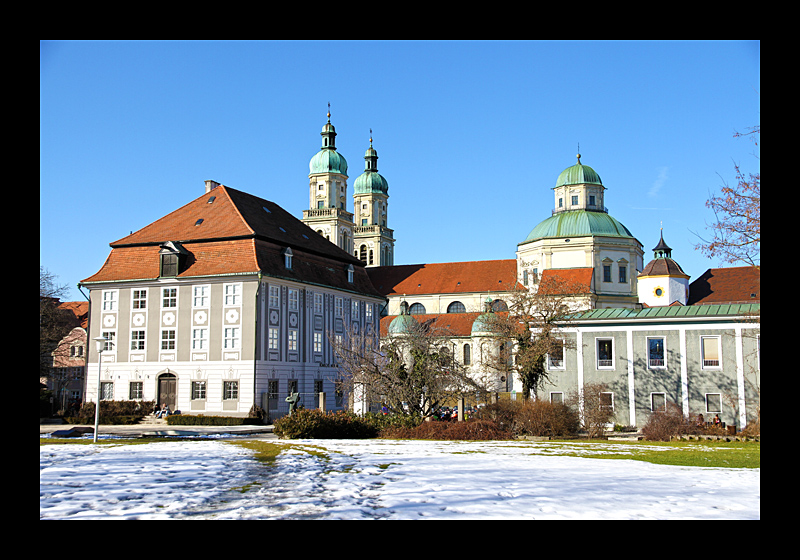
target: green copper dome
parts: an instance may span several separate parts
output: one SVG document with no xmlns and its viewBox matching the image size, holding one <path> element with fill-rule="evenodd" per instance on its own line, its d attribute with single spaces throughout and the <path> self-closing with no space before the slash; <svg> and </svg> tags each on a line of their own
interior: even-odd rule
<svg viewBox="0 0 800 560">
<path fill-rule="evenodd" d="M 365 171 L 354 181 L 354 194 L 386 194 L 388 197 L 388 184 L 385 178 L 378 173 L 377 164 L 378 157 L 377 152 L 372 145 L 372 139 L 370 136 L 370 146 L 365 153 Z"/>
<path fill-rule="evenodd" d="M 327 123 L 324 125 L 320 134 L 323 138 L 322 148 L 311 160 L 309 164 L 310 174 L 327 173 L 338 173 L 346 175 L 348 167 L 345 158 L 336 151 L 335 140 L 336 135 L 335 128 L 330 122 L 330 105 L 327 116 Z"/>
<path fill-rule="evenodd" d="M 605 212 L 597 212 L 581 210 L 559 212 L 538 224 L 522 243 L 530 242 L 546 238 L 573 238 L 591 236 L 600 236 L 633 238 L 632 233 L 620 222 Z"/>
<path fill-rule="evenodd" d="M 333 149 L 323 149 L 312 158 L 309 165 L 310 174 L 325 173 L 340 173 L 347 176 L 348 165 L 345 158 Z"/>
<path fill-rule="evenodd" d="M 580 163 L 580 154 L 578 154 L 578 163 L 565 169 L 558 177 L 555 187 L 578 184 L 592 184 L 603 185 L 600 176 L 590 167 Z"/>
<path fill-rule="evenodd" d="M 407 301 L 402 301 L 400 307 L 400 314 L 391 321 L 387 329 L 390 334 L 412 334 L 418 326 L 417 320 L 409 314 L 409 307 Z"/>
</svg>

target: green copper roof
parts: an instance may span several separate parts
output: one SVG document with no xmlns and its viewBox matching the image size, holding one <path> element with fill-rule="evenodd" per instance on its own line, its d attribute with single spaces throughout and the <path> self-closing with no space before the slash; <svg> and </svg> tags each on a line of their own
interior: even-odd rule
<svg viewBox="0 0 800 560">
<path fill-rule="evenodd" d="M 401 314 L 394 318 L 388 326 L 388 332 L 391 334 L 408 334 L 413 332 L 417 322 L 415 318 L 407 314 Z"/>
<path fill-rule="evenodd" d="M 384 194 L 388 194 L 388 184 L 384 177 L 377 172 L 365 171 L 354 181 L 354 194 L 360 194 L 375 193 Z"/>
<path fill-rule="evenodd" d="M 603 185 L 600 176 L 590 167 L 580 163 L 580 155 L 578 155 L 578 163 L 562 171 L 557 180 L 555 187 L 577 184 L 592 184 Z"/>
<path fill-rule="evenodd" d="M 594 236 L 604 236 L 633 238 L 632 233 L 621 223 L 607 213 L 581 210 L 559 212 L 538 224 L 522 243 L 530 242 L 545 238 L 564 238 Z"/>
<path fill-rule="evenodd" d="M 309 166 L 310 174 L 323 173 L 340 173 L 347 176 L 348 167 L 345 158 L 333 149 L 321 149 L 311 160 Z"/>
<path fill-rule="evenodd" d="M 714 305 L 666 306 L 639 309 L 615 308 L 597 309 L 577 313 L 569 319 L 576 321 L 602 321 L 609 322 L 618 321 L 657 320 L 668 318 L 692 320 L 728 320 L 732 318 L 753 317 L 760 314 L 760 304 L 716 304 Z M 753 328 L 759 328 L 760 324 L 753 322 Z"/>
</svg>

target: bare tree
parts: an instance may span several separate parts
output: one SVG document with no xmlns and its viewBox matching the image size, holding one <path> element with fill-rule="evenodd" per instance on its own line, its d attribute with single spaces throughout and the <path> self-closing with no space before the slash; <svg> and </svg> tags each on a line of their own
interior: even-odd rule
<svg viewBox="0 0 800 560">
<path fill-rule="evenodd" d="M 406 322 L 407 328 L 401 333 L 389 333 L 379 341 L 376 335 L 348 331 L 337 335 L 329 333 L 329 339 L 335 351 L 339 373 L 339 382 L 346 393 L 367 402 L 384 404 L 394 413 L 430 417 L 444 402 L 482 390 L 481 385 L 471 378 L 462 364 L 455 360 L 449 349 L 452 334 L 448 329 L 437 326 L 435 318 L 422 322 L 412 318 Z"/>
<path fill-rule="evenodd" d="M 517 375 L 523 387 L 522 396 L 527 400 L 549 379 L 545 361 L 548 355 L 555 359 L 563 359 L 564 349 L 574 347 L 574 341 L 563 336 L 563 329 L 571 324 L 571 316 L 578 311 L 588 307 L 585 297 L 589 292 L 589 287 L 581 282 L 553 274 L 548 274 L 530 290 L 517 284 L 515 289 L 507 295 L 508 313 L 489 313 L 484 316 L 497 343 L 503 345 L 503 351 L 497 353 L 490 364 L 496 369 L 503 369 Z"/>
<path fill-rule="evenodd" d="M 64 285 L 56 285 L 56 276 L 40 266 L 40 377 L 48 376 L 51 372 L 54 355 L 67 352 L 68 348 L 61 343 L 74 326 L 74 314 L 60 307 L 60 298 L 67 294 L 68 287 Z"/>
<path fill-rule="evenodd" d="M 713 233 L 710 240 L 700 238 L 702 242 L 694 247 L 710 257 L 717 257 L 728 263 L 742 262 L 754 266 L 760 266 L 760 172 L 745 174 L 735 162 L 736 183 L 733 187 L 724 182 L 719 195 L 710 195 L 705 205 L 714 212 L 715 220 L 709 227 Z M 750 136 L 757 147 L 760 134 L 760 125 L 752 128 L 747 134 L 735 133 L 735 137 Z"/>
</svg>

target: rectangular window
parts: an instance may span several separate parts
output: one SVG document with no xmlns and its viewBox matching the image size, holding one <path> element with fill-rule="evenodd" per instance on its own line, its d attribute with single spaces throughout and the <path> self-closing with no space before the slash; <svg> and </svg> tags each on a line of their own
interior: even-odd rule
<svg viewBox="0 0 800 560">
<path fill-rule="evenodd" d="M 268 338 L 269 340 L 269 350 L 279 350 L 279 330 L 276 328 L 269 328 Z"/>
<path fill-rule="evenodd" d="M 554 404 L 559 404 L 563 403 L 564 398 L 563 397 L 563 392 L 551 392 L 550 395 L 550 402 Z"/>
<path fill-rule="evenodd" d="M 606 368 L 613 368 L 614 363 L 613 360 L 613 339 L 597 339 L 596 345 L 597 359 L 597 369 Z"/>
<path fill-rule="evenodd" d="M 206 286 L 193 286 L 193 307 L 208 307 L 209 301 L 210 286 L 204 285 Z"/>
<path fill-rule="evenodd" d="M 223 400 L 238 400 L 238 381 L 225 381 L 223 384 Z"/>
<path fill-rule="evenodd" d="M 560 346 L 548 354 L 548 365 L 549 369 L 564 369 L 564 364 L 563 355 L 564 341 L 560 339 Z"/>
<path fill-rule="evenodd" d="M 177 288 L 163 288 L 162 293 L 162 308 L 173 308 L 177 307 Z"/>
<path fill-rule="evenodd" d="M 607 409 L 614 410 L 614 394 L 611 392 L 602 392 L 599 394 L 600 400 L 600 409 Z"/>
<path fill-rule="evenodd" d="M 133 290 L 132 303 L 132 309 L 146 309 L 147 305 L 147 290 Z"/>
<path fill-rule="evenodd" d="M 358 320 L 360 317 L 360 311 L 359 302 L 355 301 L 352 301 L 351 308 L 351 319 L 354 320 Z"/>
<path fill-rule="evenodd" d="M 703 368 L 716 368 L 720 367 L 719 337 L 701 337 L 702 364 Z"/>
<path fill-rule="evenodd" d="M 100 400 L 113 400 L 114 395 L 113 394 L 113 382 L 101 382 L 100 389 Z"/>
<path fill-rule="evenodd" d="M 192 400 L 202 400 L 206 399 L 206 381 L 193 381 L 191 384 L 191 396 Z"/>
<path fill-rule="evenodd" d="M 165 253 L 161 255 L 161 272 L 160 276 L 165 277 L 176 277 L 179 273 L 179 254 Z"/>
<path fill-rule="evenodd" d="M 651 368 L 661 368 L 665 367 L 665 354 L 664 337 L 647 337 L 648 365 Z"/>
<path fill-rule="evenodd" d="M 627 283 L 627 267 L 622 265 L 619 265 L 618 270 L 619 268 L 619 283 Z"/>
<path fill-rule="evenodd" d="M 369 303 L 365 303 L 365 317 L 366 321 L 368 324 L 372 322 L 373 318 L 373 304 Z"/>
<path fill-rule="evenodd" d="M 290 329 L 289 332 L 288 346 L 289 351 L 298 351 L 298 331 L 295 329 Z"/>
<path fill-rule="evenodd" d="M 269 286 L 269 308 L 279 308 L 279 302 L 280 288 L 277 286 Z"/>
<path fill-rule="evenodd" d="M 314 392 L 317 394 L 324 392 L 324 380 L 320 379 L 316 379 L 315 381 L 314 379 Z"/>
<path fill-rule="evenodd" d="M 237 283 L 238 284 L 225 284 L 223 288 L 224 294 L 224 299 L 225 305 L 241 305 L 241 293 L 242 285 Z"/>
<path fill-rule="evenodd" d="M 315 332 L 313 335 L 313 351 L 316 353 L 322 353 L 322 333 Z"/>
<path fill-rule="evenodd" d="M 314 310 L 315 314 L 323 314 L 323 294 L 315 293 L 314 296 Z"/>
<path fill-rule="evenodd" d="M 240 341 L 239 332 L 239 328 L 224 328 L 224 349 L 238 349 Z"/>
<path fill-rule="evenodd" d="M 132 330 L 131 333 L 131 350 L 145 350 L 145 330 Z"/>
<path fill-rule="evenodd" d="M 176 331 L 173 329 L 166 329 L 161 331 L 161 350 L 175 350 Z"/>
<path fill-rule="evenodd" d="M 104 331 L 101 336 L 106 339 L 103 350 L 104 352 L 113 350 L 115 346 L 116 333 L 112 331 Z"/>
<path fill-rule="evenodd" d="M 611 265 L 603 265 L 603 281 L 606 282 L 612 282 L 611 276 Z"/>
<path fill-rule="evenodd" d="M 294 289 L 289 289 L 289 310 L 296 311 L 299 309 L 299 294 L 298 290 Z"/>
<path fill-rule="evenodd" d="M 117 290 L 112 290 L 110 291 L 102 291 L 102 311 L 117 311 Z"/>
<path fill-rule="evenodd" d="M 143 398 L 143 382 L 139 381 L 140 382 L 130 382 L 129 389 L 129 400 L 135 400 Z"/>
<path fill-rule="evenodd" d="M 651 393 L 651 412 L 666 412 L 666 397 L 665 393 Z"/>
<path fill-rule="evenodd" d="M 207 335 L 208 329 L 202 328 L 198 328 L 196 329 L 192 329 L 192 350 L 206 350 L 208 347 Z"/>
<path fill-rule="evenodd" d="M 343 315 L 343 298 L 341 297 L 336 297 L 335 300 L 335 316 L 338 317 L 342 317 Z"/>
<path fill-rule="evenodd" d="M 706 406 L 706 413 L 722 413 L 721 398 L 721 394 L 705 394 Z"/>
<path fill-rule="evenodd" d="M 571 203 L 573 206 L 578 205 L 578 195 L 572 195 L 571 198 Z"/>
<path fill-rule="evenodd" d="M 596 199 L 595 195 L 589 195 L 589 206 L 593 206 L 592 207 L 596 205 Z"/>
</svg>

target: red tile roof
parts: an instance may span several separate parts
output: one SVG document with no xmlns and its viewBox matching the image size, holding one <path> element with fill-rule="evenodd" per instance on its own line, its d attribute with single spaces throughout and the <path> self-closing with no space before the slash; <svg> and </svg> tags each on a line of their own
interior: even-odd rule
<svg viewBox="0 0 800 560">
<path fill-rule="evenodd" d="M 86 329 L 88 325 L 88 315 L 89 301 L 74 301 L 72 302 L 62 302 L 58 303 L 58 307 L 71 312 L 74 316 L 74 325 Z"/>
<path fill-rule="evenodd" d="M 688 305 L 731 303 L 760 303 L 760 267 L 746 266 L 744 267 L 716 268 L 708 270 L 694 281 L 690 283 Z"/>
<path fill-rule="evenodd" d="M 441 336 L 466 337 L 471 336 L 472 328 L 474 321 L 482 313 L 478 312 L 469 312 L 467 313 L 423 314 L 419 315 L 411 315 L 420 323 L 425 323 L 431 321 L 433 325 Z M 381 317 L 380 324 L 380 333 L 381 337 L 385 337 L 388 332 L 388 327 L 391 322 L 397 315 Z"/>
<path fill-rule="evenodd" d="M 376 289 L 385 296 L 402 294 L 413 295 L 447 293 L 466 293 L 508 291 L 513 289 L 516 281 L 516 259 L 499 260 L 387 266 L 368 268 L 367 271 Z"/>
<path fill-rule="evenodd" d="M 540 289 L 546 293 L 551 292 L 554 294 L 563 295 L 562 289 L 566 289 L 566 293 L 570 294 L 587 293 L 591 293 L 591 283 L 594 270 L 590 267 L 586 268 L 556 269 L 547 269 L 543 271 L 540 280 Z"/>
<path fill-rule="evenodd" d="M 168 241 L 179 242 L 188 254 L 178 278 L 227 274 L 261 273 L 306 282 L 310 282 L 371 295 L 379 295 L 372 285 L 362 262 L 324 238 L 275 203 L 225 186 L 221 185 L 189 203 L 130 235 L 110 244 L 112 249 L 101 270 L 81 282 L 86 283 L 154 279 L 160 277 L 160 246 Z M 286 269 L 281 251 L 290 246 L 293 252 L 292 269 Z M 352 264 L 354 270 L 354 283 L 348 283 L 346 268 Z"/>
</svg>

